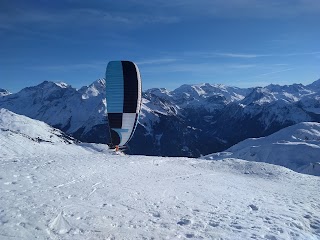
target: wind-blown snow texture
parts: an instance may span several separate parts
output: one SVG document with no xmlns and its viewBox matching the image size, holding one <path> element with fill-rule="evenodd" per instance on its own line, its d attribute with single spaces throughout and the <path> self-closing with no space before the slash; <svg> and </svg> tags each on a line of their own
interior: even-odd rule
<svg viewBox="0 0 320 240">
<path fill-rule="evenodd" d="M 247 138 L 267 136 L 283 128 L 301 122 L 320 122 L 320 80 L 308 85 L 296 84 L 283 86 L 275 85 L 245 89 L 215 84 L 184 85 L 172 91 L 164 89 L 151 89 L 144 92 L 142 110 L 136 132 L 129 145 L 129 154 L 159 155 L 166 156 L 191 156 L 195 157 L 225 150 L 235 144 Z M 64 83 L 44 82 L 38 86 L 26 88 L 16 94 L 10 94 L 0 97 L 0 106 L 10 110 L 45 122 L 64 131 L 82 141 L 88 142 L 105 143 L 109 141 L 106 121 L 105 80 L 101 79 L 90 85 L 77 90 Z"/>
<path fill-rule="evenodd" d="M 158 239 L 320 239 L 320 204 L 319 177 L 297 173 L 280 166 L 228 158 L 219 161 L 199 160 L 183 158 L 174 158 L 116 155 L 107 149 L 105 145 L 66 142 L 63 137 L 59 140 L 59 134 L 51 137 L 53 133 L 59 132 L 44 124 L 12 113 L 6 110 L 0 110 L 0 142 L 1 146 L 0 165 L 0 238 L 7 239 Z M 33 141 L 37 137 L 45 141 Z"/>
<path fill-rule="evenodd" d="M 315 123 L 307 122 L 305 123 L 301 123 L 288 127 L 266 137 L 247 139 L 235 145 L 223 152 L 216 153 L 203 157 L 204 159 L 217 160 L 222 159 L 227 157 L 243 159 L 245 160 L 259 162 L 265 162 L 274 164 L 284 166 L 298 172 L 320 176 L 320 123 Z"/>
</svg>

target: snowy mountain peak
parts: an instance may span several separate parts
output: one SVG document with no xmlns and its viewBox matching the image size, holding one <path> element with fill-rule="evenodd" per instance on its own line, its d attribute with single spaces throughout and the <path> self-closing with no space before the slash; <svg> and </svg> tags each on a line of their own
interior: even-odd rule
<svg viewBox="0 0 320 240">
<path fill-rule="evenodd" d="M 215 84 L 204 83 L 200 84 L 191 85 L 185 84 L 176 89 L 172 91 L 172 95 L 177 99 L 182 99 L 187 100 L 189 104 L 191 101 L 196 102 L 201 105 L 211 103 L 217 103 L 216 101 L 217 99 L 220 105 L 222 102 L 225 104 L 235 101 L 238 101 L 243 99 L 247 94 L 247 90 L 234 87 L 228 87 L 222 84 Z"/>
<path fill-rule="evenodd" d="M 254 88 L 251 93 L 242 100 L 241 103 L 245 105 L 262 105 L 277 100 L 273 93 L 266 88 L 258 87 L 256 88 Z"/>
<path fill-rule="evenodd" d="M 60 88 L 64 88 L 63 85 L 64 84 L 61 84 L 50 81 L 44 80 L 46 81 L 44 81 L 38 85 L 36 86 L 39 88 L 45 89 L 46 88 L 50 88 L 55 86 Z"/>
<path fill-rule="evenodd" d="M 216 87 L 208 83 L 203 83 L 199 84 L 184 84 L 179 87 L 172 92 L 177 95 L 184 94 L 190 94 L 190 96 L 192 96 L 196 97 L 209 95 L 215 90 L 217 90 L 213 88 L 218 88 L 220 87 Z"/>
<path fill-rule="evenodd" d="M 198 92 L 196 90 L 197 87 L 195 87 L 192 85 L 186 84 L 184 84 L 174 90 L 173 93 L 175 95 L 182 95 L 185 94 L 183 95 L 193 96 L 191 95 L 195 96 L 199 96 Z"/>
<path fill-rule="evenodd" d="M 10 92 L 4 89 L 0 88 L 0 98 L 2 96 L 6 96 L 12 94 Z"/>
<path fill-rule="evenodd" d="M 151 94 L 157 95 L 161 95 L 163 94 L 170 95 L 170 91 L 165 88 L 152 88 L 150 89 L 149 89 L 145 92 L 153 93 Z"/>
<path fill-rule="evenodd" d="M 28 92 L 31 91 L 35 91 L 39 92 L 40 91 L 47 92 L 51 92 L 64 89 L 72 88 L 71 86 L 65 83 L 61 82 L 57 82 L 47 81 L 47 80 L 35 86 L 25 88 L 20 91 L 20 92 L 24 91 Z"/>
<path fill-rule="evenodd" d="M 71 85 L 66 84 L 68 83 L 60 82 L 55 82 L 56 85 L 62 88 L 66 88 L 70 86 Z"/>
<path fill-rule="evenodd" d="M 32 98 L 34 104 L 42 104 L 45 102 L 51 103 L 54 100 L 62 99 L 64 96 L 66 97 L 71 95 L 75 93 L 76 89 L 72 88 L 70 85 L 48 81 L 45 81 L 34 87 L 28 87 L 23 89 L 19 92 L 17 94 L 13 94 L 10 96 L 14 97 L 25 98 Z"/>
<path fill-rule="evenodd" d="M 101 94 L 105 94 L 106 83 L 105 79 L 99 79 L 97 80 L 88 86 L 86 86 L 82 87 L 79 91 L 81 95 L 82 93 L 82 99 L 87 99 L 91 97 L 95 97 Z"/>
<path fill-rule="evenodd" d="M 301 84 L 283 85 L 285 86 L 276 85 L 272 84 L 265 87 L 267 89 L 275 95 L 277 99 L 280 99 L 285 100 L 290 102 L 294 102 L 298 101 L 301 97 L 314 93 L 314 90 L 311 89 Z"/>
<path fill-rule="evenodd" d="M 320 79 L 317 80 L 312 83 L 306 86 L 313 88 L 318 89 L 316 90 L 320 90 Z"/>
<path fill-rule="evenodd" d="M 172 97 L 171 92 L 165 88 L 152 88 L 147 90 L 143 93 L 143 97 L 148 98 L 146 99 L 159 98 L 163 100 L 168 100 L 170 101 Z"/>
</svg>

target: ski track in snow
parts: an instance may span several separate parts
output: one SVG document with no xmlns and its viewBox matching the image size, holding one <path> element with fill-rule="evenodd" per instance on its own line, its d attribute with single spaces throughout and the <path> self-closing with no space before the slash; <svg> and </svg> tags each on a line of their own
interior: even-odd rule
<svg viewBox="0 0 320 240">
<path fill-rule="evenodd" d="M 95 152 L 86 146 L 40 143 L 41 154 L 36 155 L 28 154 L 0 156 L 0 239 L 183 239 L 320 239 L 320 181 L 318 177 L 299 174 L 284 168 L 262 163 L 255 163 L 232 159 L 217 161 L 198 160 L 183 158 L 169 158 L 115 155 L 105 150 Z"/>
</svg>

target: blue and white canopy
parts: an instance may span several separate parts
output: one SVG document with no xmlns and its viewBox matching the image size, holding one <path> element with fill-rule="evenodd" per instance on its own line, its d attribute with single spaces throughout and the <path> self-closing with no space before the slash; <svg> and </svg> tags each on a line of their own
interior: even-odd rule
<svg viewBox="0 0 320 240">
<path fill-rule="evenodd" d="M 138 67 L 133 62 L 127 61 L 112 61 L 108 63 L 106 74 L 106 90 L 107 110 L 107 114 L 109 123 L 111 139 L 111 144 L 114 146 L 124 146 L 132 137 L 136 127 L 141 106 L 141 92 L 142 92 L 140 75 Z"/>
</svg>

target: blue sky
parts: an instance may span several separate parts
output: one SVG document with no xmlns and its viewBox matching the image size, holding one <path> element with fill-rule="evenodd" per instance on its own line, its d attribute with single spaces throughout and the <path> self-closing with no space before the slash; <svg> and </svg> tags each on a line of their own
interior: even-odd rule
<svg viewBox="0 0 320 240">
<path fill-rule="evenodd" d="M 116 1 L 102 0 L 56 0 L 28 0 L 0 0 L 0 87 L 16 92 L 27 86 L 37 85 L 45 80 L 65 82 L 77 88 L 87 85 L 104 76 L 107 63 L 112 60 L 131 60 L 137 63 L 140 69 L 143 81 L 143 90 L 155 87 L 164 87 L 172 90 L 183 84 L 204 83 L 219 83 L 241 87 L 265 86 L 272 83 L 281 85 L 295 83 L 308 84 L 320 78 L 320 0 L 171 0 L 155 0 L 151 1 L 139 0 Z"/>
</svg>

